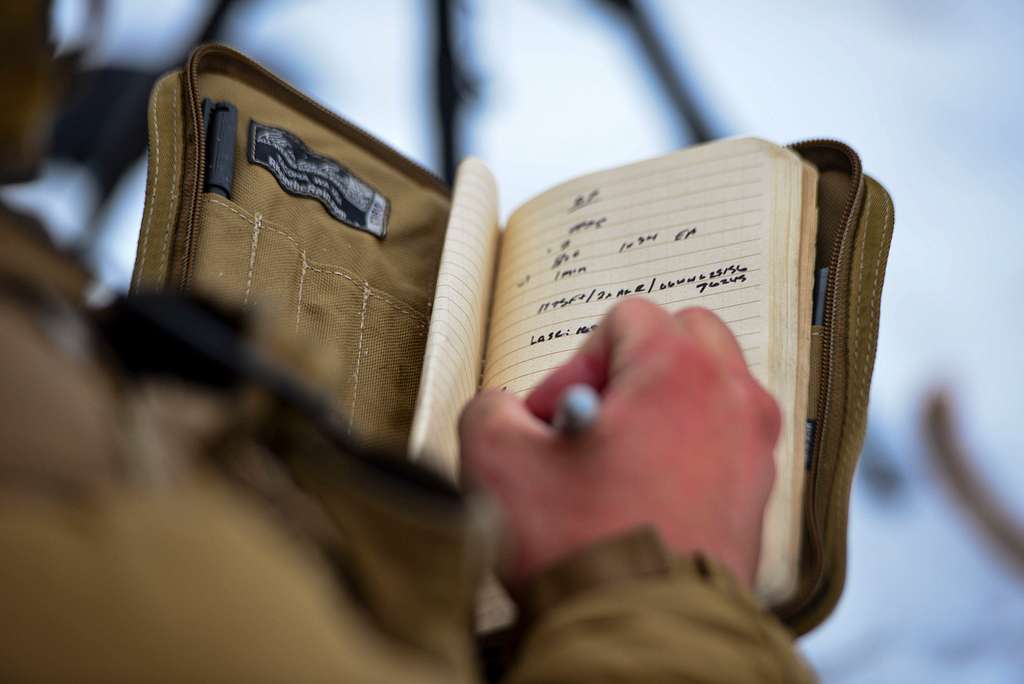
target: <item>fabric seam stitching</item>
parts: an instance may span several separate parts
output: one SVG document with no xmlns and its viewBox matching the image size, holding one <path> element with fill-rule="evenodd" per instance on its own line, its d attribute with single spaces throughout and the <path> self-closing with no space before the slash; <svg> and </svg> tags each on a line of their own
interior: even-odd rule
<svg viewBox="0 0 1024 684">
<path fill-rule="evenodd" d="M 156 192 L 159 180 L 160 163 L 159 158 L 159 132 L 157 112 L 159 108 L 159 90 L 157 92 L 152 105 L 152 118 L 154 138 L 153 142 L 154 164 L 153 183 L 150 193 L 150 200 L 144 228 L 142 246 L 136 277 L 135 288 L 139 289 L 145 267 L 147 249 L 152 216 L 155 210 Z"/>
<path fill-rule="evenodd" d="M 347 430 L 347 434 L 351 434 L 354 420 L 358 391 L 359 375 L 362 353 L 367 305 L 370 295 L 370 289 L 367 282 L 363 282 L 363 298 L 360 319 L 360 328 L 354 373 L 352 400 L 349 415 L 349 420 Z"/>
<path fill-rule="evenodd" d="M 427 318 L 425 314 L 415 310 L 412 306 L 400 300 L 394 299 L 385 292 L 367 284 L 377 298 L 381 299 L 400 312 L 407 313 L 420 319 L 421 323 L 425 323 Z M 316 272 L 337 275 L 349 280 L 354 286 L 362 288 L 363 284 L 351 275 L 345 272 L 327 269 L 342 268 L 337 265 L 307 260 L 308 269 Z M 275 228 L 278 224 L 261 219 L 261 227 L 281 235 L 290 241 L 297 252 L 304 252 L 303 248 L 299 246 L 297 239 L 291 234 L 280 228 Z M 249 217 L 247 213 L 221 201 L 212 198 L 208 198 L 209 203 L 223 207 L 242 218 L 248 223 L 252 223 L 254 219 Z M 326 268 L 319 268 L 315 266 L 321 266 Z"/>
<path fill-rule="evenodd" d="M 171 178 L 171 196 L 169 204 L 163 242 L 161 250 L 161 260 L 160 273 L 166 273 L 168 262 L 168 250 L 171 236 L 173 232 L 173 219 L 178 187 L 177 178 L 177 166 L 176 161 L 178 152 L 177 131 L 179 123 L 178 117 L 177 86 L 172 89 L 172 123 Z"/>
<path fill-rule="evenodd" d="M 253 220 L 252 244 L 251 248 L 247 281 L 243 303 L 248 305 L 252 285 L 256 255 L 257 251 L 260 231 L 262 224 L 262 214 L 256 213 Z"/>
</svg>

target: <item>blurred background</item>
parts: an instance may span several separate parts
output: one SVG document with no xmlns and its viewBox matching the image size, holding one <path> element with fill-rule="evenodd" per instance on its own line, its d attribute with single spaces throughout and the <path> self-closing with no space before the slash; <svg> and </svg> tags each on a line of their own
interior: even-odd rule
<svg viewBox="0 0 1024 684">
<path fill-rule="evenodd" d="M 860 152 L 867 171 L 887 186 L 896 204 L 896 227 L 884 292 L 867 442 L 852 494 L 847 589 L 833 617 L 799 644 L 825 682 L 1010 682 L 1024 677 L 1024 509 L 1022 313 L 1024 229 L 1017 204 L 1024 189 L 1024 3 L 929 1 L 835 3 L 560 0 L 203 1 L 59 0 L 54 5 L 54 37 L 65 50 L 84 48 L 82 65 L 57 124 L 57 145 L 39 180 L 0 189 L 3 200 L 41 216 L 57 240 L 82 252 L 111 289 L 128 289 L 145 195 L 145 102 L 155 76 L 180 64 L 197 40 L 219 40 L 241 49 L 326 105 L 444 177 L 468 153 L 482 158 L 498 177 L 504 215 L 540 190 L 572 176 L 656 155 L 709 138 L 753 134 L 782 144 L 815 137 L 841 138 Z M 940 388 L 956 410 L 944 413 L 934 397 Z"/>
</svg>

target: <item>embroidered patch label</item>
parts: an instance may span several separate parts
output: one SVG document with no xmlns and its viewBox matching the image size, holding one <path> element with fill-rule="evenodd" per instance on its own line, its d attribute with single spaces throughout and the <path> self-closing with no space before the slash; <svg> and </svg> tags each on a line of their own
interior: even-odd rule
<svg viewBox="0 0 1024 684">
<path fill-rule="evenodd" d="M 249 161 L 268 169 L 283 189 L 291 194 L 318 199 L 331 216 L 347 225 L 370 233 L 382 239 L 386 235 L 390 206 L 389 200 L 333 159 L 311 152 L 299 138 L 287 131 L 254 121 L 250 122 L 248 154 Z"/>
</svg>

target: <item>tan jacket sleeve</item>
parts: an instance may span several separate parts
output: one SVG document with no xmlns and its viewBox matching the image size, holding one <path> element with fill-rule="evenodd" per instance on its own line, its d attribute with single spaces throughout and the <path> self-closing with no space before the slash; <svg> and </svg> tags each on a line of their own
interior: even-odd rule
<svg viewBox="0 0 1024 684">
<path fill-rule="evenodd" d="M 627 682 L 679 682 L 724 683 L 813 682 L 814 676 L 796 653 L 790 636 L 773 616 L 759 609 L 751 595 L 723 568 L 706 558 L 670 559 L 652 531 L 640 530 L 588 550 L 545 574 L 526 595 L 526 609 L 534 615 L 519 658 L 504 682 L 508 684 Z"/>
<path fill-rule="evenodd" d="M 493 530 L 473 498 L 432 490 L 421 481 L 334 454 L 307 429 L 287 429 L 286 420 L 249 415 L 234 402 L 196 394 L 176 384 L 140 385 L 117 376 L 81 339 L 86 321 L 70 303 L 79 282 L 62 283 L 51 255 L 10 234 L 0 261 L 0 374 L 0 444 L 0 681 L 289 681 L 466 683 L 481 681 L 473 629 L 473 604 Z M 522 599 L 530 627 L 505 680 L 511 684 L 622 681 L 809 681 L 784 631 L 720 570 L 704 560 L 671 561 L 651 534 L 637 533 L 595 547 L 544 574 Z M 280 460 L 257 458 L 263 477 L 240 482 L 225 444 L 258 457 L 273 439 L 249 439 L 244 425 L 272 428 L 283 441 Z M 31 282 L 47 271 L 56 275 L 35 295 Z M 318 513 L 304 526 L 297 511 Z M 283 492 L 271 497 L 275 472 Z M 288 509 L 285 493 L 304 502 Z"/>
<path fill-rule="evenodd" d="M 322 505 L 303 494 L 251 433 L 277 425 L 235 394 L 210 394 L 179 382 L 123 377 L 75 299 L 87 280 L 32 232 L 12 231 L 0 221 L 0 445 L 0 681 L 207 682 L 361 682 L 438 684 L 477 680 L 472 632 L 468 628 L 474 573 L 484 564 L 465 555 L 472 547 L 463 503 L 405 489 L 337 468 L 322 472 L 300 468 Z M 251 460 L 244 483 L 232 465 L 235 458 Z M 316 463 L 341 462 L 342 455 L 323 450 Z"/>
</svg>

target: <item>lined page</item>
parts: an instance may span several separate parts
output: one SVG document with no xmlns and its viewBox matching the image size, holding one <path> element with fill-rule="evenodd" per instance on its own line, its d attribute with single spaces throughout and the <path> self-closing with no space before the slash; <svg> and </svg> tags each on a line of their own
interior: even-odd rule
<svg viewBox="0 0 1024 684">
<path fill-rule="evenodd" d="M 801 163 L 794 153 L 758 139 L 736 139 L 695 147 L 649 161 L 577 178 L 536 197 L 514 213 L 504 234 L 482 384 L 524 395 L 579 347 L 609 308 L 627 296 L 645 296 L 672 310 L 701 305 L 717 313 L 736 335 L 752 373 L 778 400 L 786 418 L 776 457 L 779 472 L 790 473 L 800 447 L 794 434 L 797 324 Z M 795 581 L 800 518 L 791 481 L 774 489 L 765 523 L 763 560 L 758 579 L 758 592 L 769 602 L 782 598 Z"/>
<path fill-rule="evenodd" d="M 497 194 L 494 178 L 484 164 L 471 157 L 460 164 L 456 177 L 451 211 L 441 257 L 417 401 L 410 438 L 409 451 L 413 458 L 422 461 L 454 479 L 458 472 L 457 422 L 461 409 L 476 392 L 481 370 L 481 362 L 499 232 Z"/>
<path fill-rule="evenodd" d="M 699 304 L 716 312 L 736 333 L 753 373 L 765 373 L 768 336 L 766 269 L 769 253 L 768 238 L 773 212 L 774 147 L 756 140 L 734 140 L 684 150 L 665 157 L 576 179 L 545 193 L 523 206 L 509 220 L 495 292 L 483 386 L 505 388 L 522 395 L 571 355 L 607 309 L 627 295 L 643 295 L 674 310 Z"/>
</svg>

